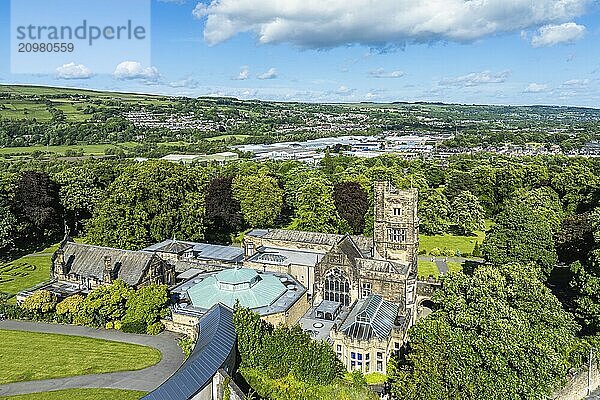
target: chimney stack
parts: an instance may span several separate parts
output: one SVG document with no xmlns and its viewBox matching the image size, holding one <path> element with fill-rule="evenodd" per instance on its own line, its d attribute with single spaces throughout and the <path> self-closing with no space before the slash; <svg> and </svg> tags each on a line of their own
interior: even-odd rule
<svg viewBox="0 0 600 400">
<path fill-rule="evenodd" d="M 105 255 L 104 260 L 104 275 L 103 279 L 105 283 L 112 283 L 112 282 L 114 278 L 113 273 L 113 269 L 112 260 L 110 255 Z"/>
</svg>

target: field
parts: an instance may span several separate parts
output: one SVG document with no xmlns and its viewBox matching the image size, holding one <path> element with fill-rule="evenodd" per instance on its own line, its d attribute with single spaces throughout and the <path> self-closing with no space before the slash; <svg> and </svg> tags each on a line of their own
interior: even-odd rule
<svg viewBox="0 0 600 400">
<path fill-rule="evenodd" d="M 2 341 L 0 348 L 0 357 L 3 366 L 0 370 L 0 384 L 82 375 L 121 371 L 139 370 L 160 362 L 161 355 L 158 350 L 143 346 L 82 337 L 42 333 L 0 330 Z"/>
<path fill-rule="evenodd" d="M 16 294 L 20 291 L 31 287 L 50 279 L 50 270 L 52 253 L 55 248 L 54 246 L 33 255 L 28 255 L 8 263 L 0 264 L 0 292 L 8 293 L 11 296 Z"/>
<path fill-rule="evenodd" d="M 104 400 L 108 399 L 115 400 L 138 400 L 146 394 L 145 392 L 111 389 L 68 389 L 66 390 L 62 390 L 40 393 L 12 396 L 0 397 L 0 400 Z"/>
<path fill-rule="evenodd" d="M 82 151 L 84 155 L 104 155 L 107 149 L 117 147 L 115 146 L 132 147 L 137 144 L 133 142 L 126 142 L 117 144 L 119 145 L 111 144 L 76 145 L 52 146 L 40 146 L 18 147 L 14 147 L 0 148 L 0 155 L 28 155 L 37 151 L 42 152 L 47 152 L 62 155 L 68 150 Z"/>
<path fill-rule="evenodd" d="M 425 251 L 428 255 L 433 248 L 443 249 L 458 250 L 463 254 L 472 253 L 476 242 L 479 242 L 480 246 L 485 238 L 485 232 L 493 225 L 492 221 L 487 220 L 485 224 L 485 231 L 477 231 L 476 231 L 474 236 L 464 236 L 447 234 L 443 235 L 419 235 L 419 248 L 420 252 Z"/>
<path fill-rule="evenodd" d="M 439 271 L 435 263 L 435 262 L 428 261 L 422 260 L 418 260 L 418 276 L 421 277 L 430 277 L 428 276 L 438 277 L 439 275 Z"/>
</svg>

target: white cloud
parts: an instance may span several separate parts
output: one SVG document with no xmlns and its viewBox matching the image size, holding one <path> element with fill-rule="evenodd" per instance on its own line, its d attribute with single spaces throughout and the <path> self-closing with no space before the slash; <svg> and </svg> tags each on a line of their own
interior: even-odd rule
<svg viewBox="0 0 600 400">
<path fill-rule="evenodd" d="M 76 64 L 73 62 L 62 65 L 56 69 L 56 75 L 57 79 L 88 79 L 93 76 L 92 71 L 83 64 Z"/>
<path fill-rule="evenodd" d="M 544 92 L 548 90 L 548 85 L 544 84 L 535 83 L 531 83 L 524 89 L 524 93 L 539 93 Z"/>
<path fill-rule="evenodd" d="M 535 47 L 552 46 L 558 44 L 567 44 L 572 43 L 583 38 L 586 32 L 586 27 L 582 25 L 579 25 L 573 22 L 569 22 L 558 25 L 546 25 L 538 29 L 537 33 L 532 37 L 531 42 L 532 46 Z"/>
<path fill-rule="evenodd" d="M 591 80 L 587 79 L 572 79 L 564 82 L 562 85 L 566 87 L 577 88 L 583 88 L 588 86 Z"/>
<path fill-rule="evenodd" d="M 517 32 L 547 24 L 565 22 L 584 14 L 591 0 L 480 0 L 476 1 L 458 0 L 357 0 L 329 0 L 325 2 L 317 0 L 211 0 L 209 4 L 197 3 L 192 15 L 205 20 L 204 39 L 212 45 L 222 42 L 240 33 L 249 31 L 255 33 L 260 43 L 277 43 L 288 42 L 302 47 L 325 48 L 357 43 L 371 46 L 384 47 L 389 44 L 401 46 L 408 42 L 454 41 L 466 42 L 505 32 Z"/>
<path fill-rule="evenodd" d="M 188 77 L 177 81 L 169 82 L 169 86 L 173 88 L 180 88 L 195 89 L 199 87 L 200 87 L 200 85 L 198 81 L 191 77 Z"/>
<path fill-rule="evenodd" d="M 404 76 L 405 74 L 404 72 L 399 70 L 391 71 L 386 71 L 382 68 L 380 68 L 369 72 L 369 75 L 375 78 L 399 78 Z"/>
<path fill-rule="evenodd" d="M 495 73 L 490 71 L 485 71 L 473 73 L 453 78 L 446 78 L 439 82 L 441 86 L 470 87 L 488 84 L 501 83 L 505 82 L 511 74 L 511 72 L 507 70 Z"/>
<path fill-rule="evenodd" d="M 249 79 L 249 77 L 250 71 L 248 66 L 241 66 L 239 74 L 235 77 L 231 79 L 236 80 L 245 80 Z"/>
<path fill-rule="evenodd" d="M 117 66 L 113 74 L 117 79 L 134 79 L 157 80 L 160 76 L 158 69 L 152 66 L 144 68 L 139 62 L 133 61 L 124 61 Z"/>
<path fill-rule="evenodd" d="M 257 76 L 257 78 L 263 80 L 274 79 L 278 77 L 278 74 L 276 69 L 274 68 L 270 68 L 269 70 L 264 73 Z"/>
</svg>

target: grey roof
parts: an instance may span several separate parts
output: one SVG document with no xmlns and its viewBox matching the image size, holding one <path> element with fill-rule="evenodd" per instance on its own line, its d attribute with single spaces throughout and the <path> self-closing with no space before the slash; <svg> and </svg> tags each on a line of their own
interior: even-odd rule
<svg viewBox="0 0 600 400">
<path fill-rule="evenodd" d="M 196 243 L 193 248 L 194 253 L 197 258 L 217 260 L 232 262 L 239 261 L 243 260 L 244 251 L 241 247 L 225 246 L 220 245 Z"/>
<path fill-rule="evenodd" d="M 167 240 L 151 245 L 144 249 L 144 251 L 155 252 L 164 252 L 180 254 L 189 250 L 193 251 L 195 257 L 201 259 L 215 260 L 227 262 L 235 262 L 243 260 L 244 252 L 241 247 L 227 246 L 219 245 L 167 239 Z"/>
<path fill-rule="evenodd" d="M 287 265 L 295 265 L 314 266 L 324 257 L 325 253 L 316 251 L 287 249 L 274 247 L 261 246 L 257 249 L 257 253 L 250 257 L 247 261 L 266 264 Z"/>
<path fill-rule="evenodd" d="M 199 335 L 197 343 L 192 353 L 184 363 L 169 379 L 143 398 L 147 400 L 187 400 L 192 398 L 196 395 L 205 387 L 212 382 L 212 378 L 221 367 L 229 373 L 233 371 L 235 360 L 235 349 L 236 335 L 233 323 L 233 315 L 231 310 L 219 303 L 209 310 L 199 321 Z"/>
<path fill-rule="evenodd" d="M 372 252 L 373 244 L 373 238 L 369 237 L 353 235 L 330 234 L 317 232 L 309 232 L 293 230 L 274 229 L 270 230 L 256 229 L 245 235 L 270 240 L 285 241 L 299 243 L 333 246 L 340 242 L 345 236 L 349 236 L 357 246 L 364 257 L 370 257 Z"/>
<path fill-rule="evenodd" d="M 129 285 L 136 285 L 140 282 L 152 259 L 155 255 L 151 253 L 140 251 L 133 251 L 109 248 L 76 243 L 72 242 L 66 242 L 62 248 L 67 269 L 70 274 L 76 274 L 83 277 L 92 278 L 102 280 L 104 272 L 104 261 L 106 256 L 110 256 L 113 268 L 117 275 L 117 278 L 122 280 Z"/>
<path fill-rule="evenodd" d="M 386 301 L 379 295 L 373 294 L 363 299 L 359 299 L 341 326 L 340 331 L 346 335 L 356 340 L 370 340 L 373 338 L 380 340 L 384 340 L 389 336 L 397 318 L 399 309 L 399 305 Z"/>
<path fill-rule="evenodd" d="M 384 260 L 360 258 L 356 260 L 358 266 L 362 269 L 368 271 L 380 272 L 387 273 L 394 273 L 406 275 L 409 271 L 409 265 Z"/>
</svg>

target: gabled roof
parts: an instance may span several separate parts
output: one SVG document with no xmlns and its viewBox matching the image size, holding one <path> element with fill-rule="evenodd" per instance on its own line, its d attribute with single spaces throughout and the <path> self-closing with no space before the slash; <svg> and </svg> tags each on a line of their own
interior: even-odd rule
<svg viewBox="0 0 600 400">
<path fill-rule="evenodd" d="M 235 262 L 243 260 L 244 251 L 241 247 L 227 246 L 193 242 L 168 239 L 158 243 L 154 244 L 144 249 L 143 251 L 181 254 L 187 251 L 193 251 L 195 258 L 213 260 L 228 262 Z"/>
<path fill-rule="evenodd" d="M 202 317 L 199 322 L 199 337 L 196 345 L 192 353 L 180 368 L 169 379 L 142 399 L 147 400 L 187 400 L 192 398 L 212 382 L 212 378 L 219 369 L 223 368 L 231 374 L 235 361 L 235 349 L 236 335 L 233 323 L 233 315 L 231 310 L 221 304 L 217 304 Z"/>
<path fill-rule="evenodd" d="M 365 298 L 357 301 L 357 302 L 341 326 L 340 331 L 346 335 L 356 340 L 369 340 L 376 338 L 379 340 L 384 340 L 388 338 L 394 325 L 399 309 L 399 305 L 386 301 L 379 295 L 373 294 Z"/>
<path fill-rule="evenodd" d="M 384 273 L 407 274 L 409 270 L 409 265 L 397 263 L 384 260 L 372 259 L 368 259 L 362 258 L 357 261 L 360 268 L 366 271 L 380 272 Z"/>
<path fill-rule="evenodd" d="M 362 257 L 362 254 L 352 239 L 348 236 L 343 236 L 341 240 L 338 242 L 337 246 L 343 254 L 345 254 L 353 265 L 356 265 L 356 260 Z"/>
<path fill-rule="evenodd" d="M 194 246 L 186 242 L 182 242 L 175 240 L 167 240 L 161 243 L 163 245 L 157 248 L 155 251 L 166 253 L 180 254 L 192 248 Z"/>
<path fill-rule="evenodd" d="M 61 249 L 64 253 L 64 260 L 69 274 L 76 274 L 83 277 L 92 278 L 103 280 L 105 257 L 109 256 L 111 260 L 111 264 L 116 274 L 116 278 L 121 280 L 130 285 L 137 285 L 142 279 L 152 259 L 155 255 L 151 253 L 140 251 L 133 251 L 109 248 L 76 243 L 67 241 Z"/>
</svg>

